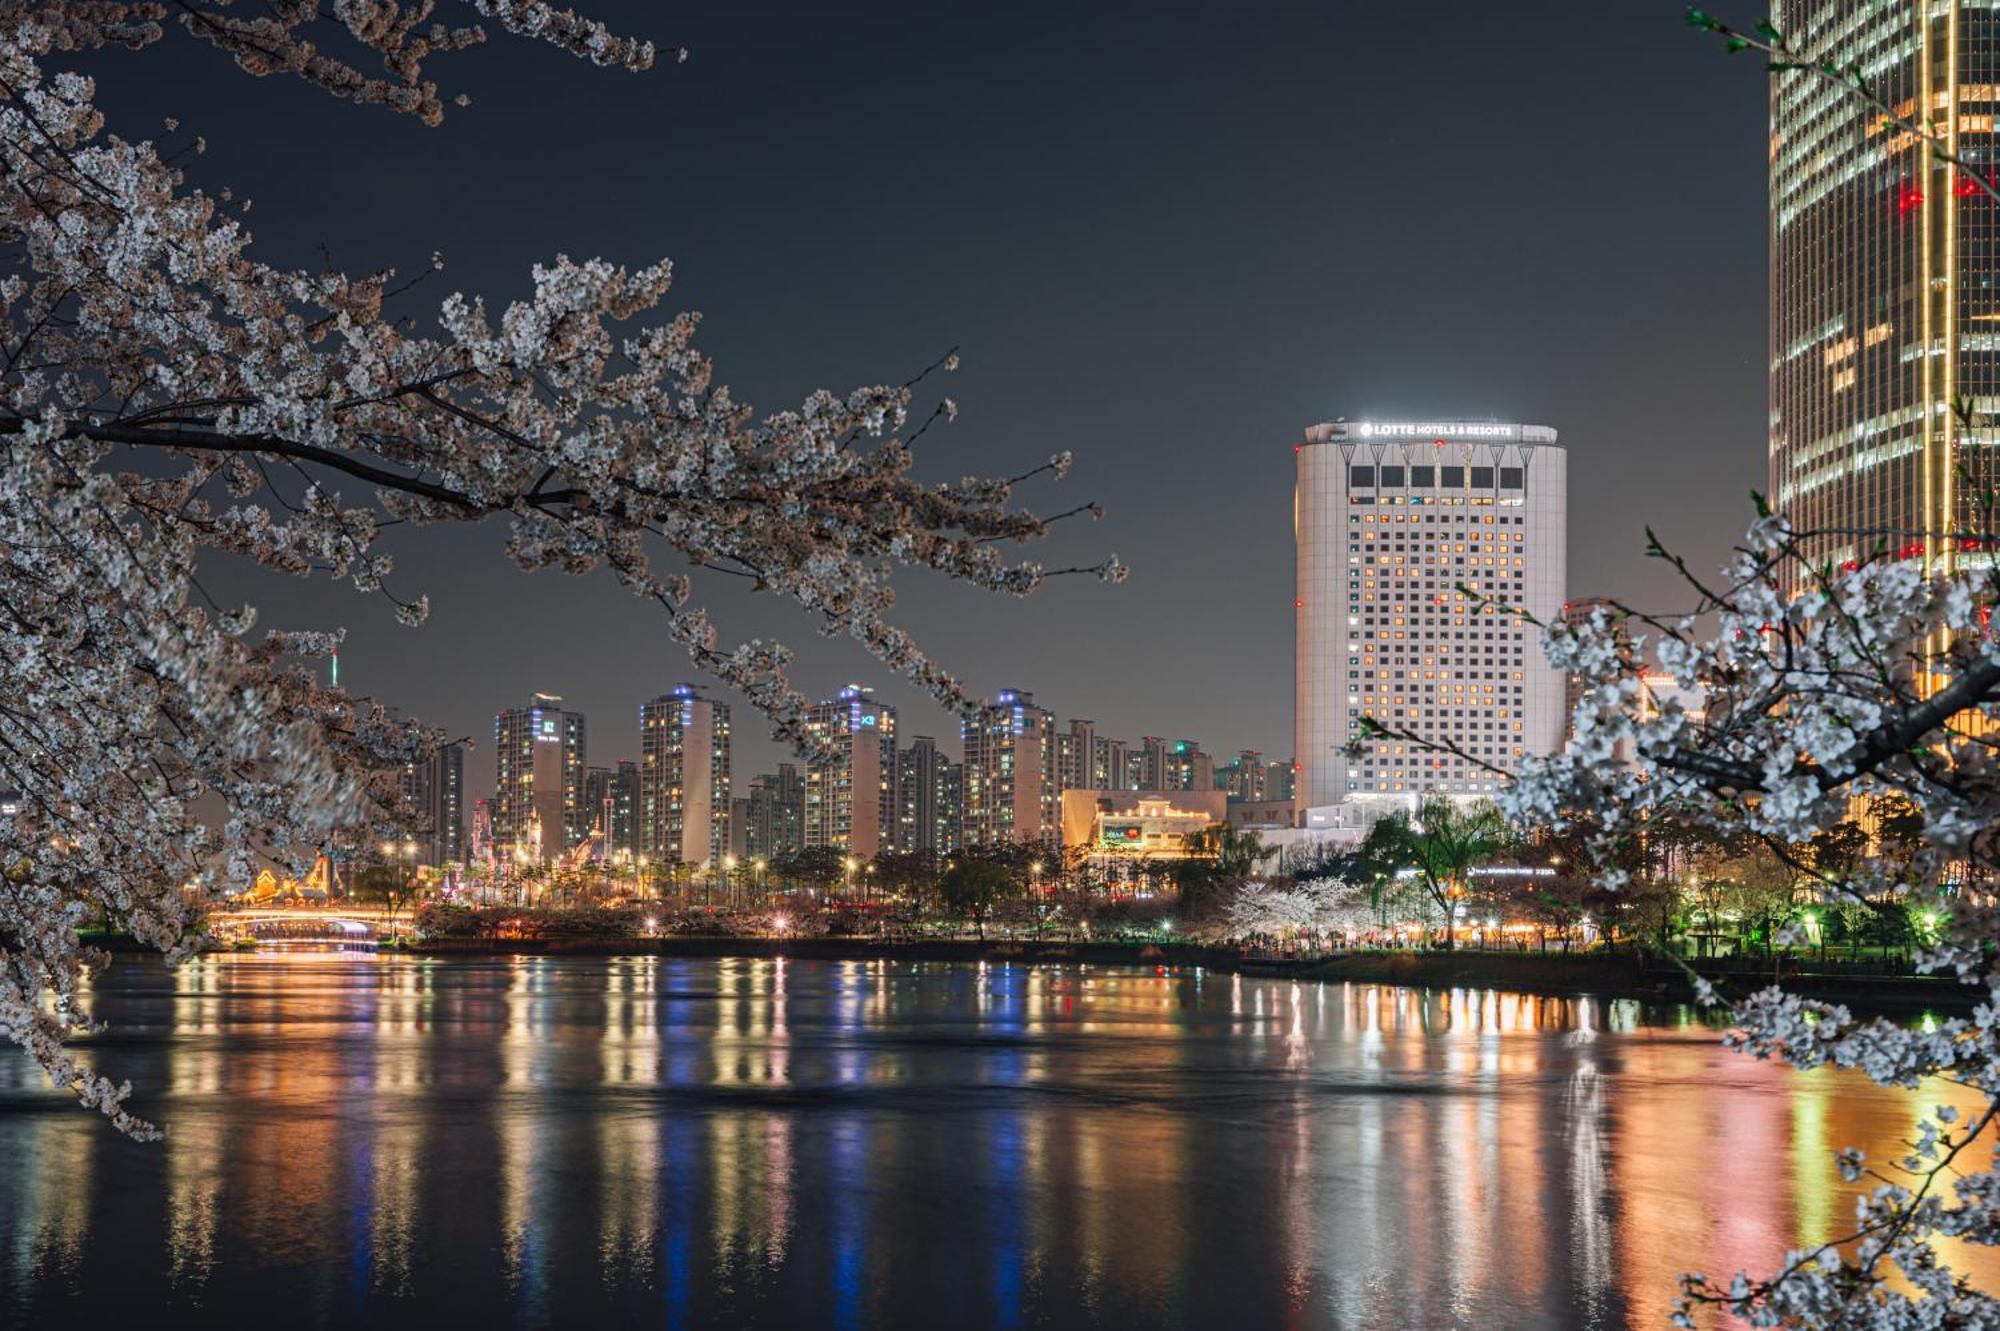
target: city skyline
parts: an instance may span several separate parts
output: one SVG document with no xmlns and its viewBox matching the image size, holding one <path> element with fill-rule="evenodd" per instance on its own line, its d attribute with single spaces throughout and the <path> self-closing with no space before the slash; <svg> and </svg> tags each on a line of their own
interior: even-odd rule
<svg viewBox="0 0 2000 1331">
<path fill-rule="evenodd" d="M 0 892 L 0 1302 L 19 1325 L 254 1325 L 279 1308 L 325 1328 L 614 1326 L 1516 1328 L 1747 1324 L 1844 1331 L 1999 1321 L 2000 1041 L 2000 537 L 1988 498 L 2000 360 L 2000 0 L 1772 0 L 1760 14 L 1658 5 L 1201 6 L 661 7 L 0 0 L 1 253 L 1 671 Z"/>
<path fill-rule="evenodd" d="M 925 436 L 930 472 L 942 479 L 1073 450 L 1077 465 L 1061 487 L 1023 487 L 1037 508 L 1101 501 L 1104 521 L 1069 525 L 1045 553 L 1056 566 L 1117 552 L 1135 571 L 1123 587 L 1061 579 L 1021 603 L 906 577 L 896 616 L 982 699 L 1014 683 L 1109 735 L 1191 734 L 1212 752 L 1291 756 L 1291 447 L 1305 426 L 1338 415 L 1489 414 L 1548 423 L 1577 445 L 1571 542 L 1593 556 L 1572 592 L 1626 594 L 1673 606 L 1669 577 L 1644 558 L 1640 523 L 1654 520 L 1698 568 L 1716 564 L 1744 526 L 1765 472 L 1765 223 L 1765 85 L 1700 54 L 1675 5 L 1615 7 L 1577 33 L 1469 3 L 1445 6 L 1417 33 L 1391 15 L 1264 11 L 1220 39 L 1200 10 L 1160 8 L 1136 31 L 1110 12 L 980 15 L 675 14 L 690 61 L 640 78 L 607 78 L 495 42 L 461 70 L 475 108 L 432 133 L 272 80 L 185 87 L 141 62 L 109 92 L 127 119 L 173 113 L 213 142 L 195 166 L 256 200 L 245 223 L 278 261 L 395 262 L 411 272 L 439 247 L 448 266 L 411 294 L 420 314 L 453 289 L 511 294 L 554 244 L 635 264 L 669 253 L 677 266 L 673 307 L 703 310 L 702 340 L 741 399 L 775 410 L 808 389 L 905 378 L 957 345 L 964 366 L 937 386 L 959 403 L 960 419 Z M 497 532 L 398 532 L 399 592 L 430 594 L 432 621 L 414 632 L 340 585 L 248 579 L 219 569 L 215 595 L 258 602 L 268 622 L 345 625 L 344 684 L 482 741 L 495 705 L 548 688 L 594 718 L 596 755 L 638 757 L 635 700 L 698 677 L 657 616 L 606 577 L 492 577 Z M 794 682 L 816 699 L 855 679 L 876 689 L 911 733 L 949 736 L 957 722 L 847 641 L 821 639 L 795 610 L 715 575 L 696 578 L 725 642 L 778 638 L 795 651 Z M 838 214 L 822 228 L 777 227 L 797 190 L 840 192 L 847 162 L 893 117 L 916 162 L 896 209 Z M 786 756 L 736 693 L 710 689 L 735 708 L 738 770 L 765 773 Z M 496 195 L 472 168 L 520 152 L 550 172 L 531 195 Z M 427 227 L 420 238 L 371 205 L 362 184 L 387 169 Z M 891 86 L 822 58 L 856 40 L 910 66 Z M 811 127 L 763 103 L 768 81 L 817 89 Z M 1540 135 L 1561 146 L 1563 173 L 1522 169 L 1503 148 Z M 684 126 L 661 173 L 623 171 L 662 125 Z M 560 202 L 585 182 L 617 181 L 607 209 L 576 218 Z M 324 129 L 333 156 L 304 169 L 275 142 Z M 585 136 L 544 128 L 572 96 L 601 108 Z M 616 28 L 652 29 L 659 15 L 615 4 L 601 15 Z M 1045 49 L 1021 36 L 1046 20 L 1068 35 Z M 1414 68 L 1429 68 L 1421 99 L 1399 94 Z M 1247 93 L 1217 102 L 1201 90 L 1226 82 Z M 775 49 L 762 42 L 771 21 L 793 34 Z M 1618 105 L 1618 117 L 1575 115 L 1586 104 Z"/>
</svg>

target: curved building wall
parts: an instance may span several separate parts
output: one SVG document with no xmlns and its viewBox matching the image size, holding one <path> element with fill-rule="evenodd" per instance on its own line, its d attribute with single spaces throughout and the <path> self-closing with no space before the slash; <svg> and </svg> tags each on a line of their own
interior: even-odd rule
<svg viewBox="0 0 2000 1331">
<path fill-rule="evenodd" d="M 1500 780 L 1471 761 L 1430 752 L 1407 742 L 1377 741 L 1351 759 L 1343 750 L 1367 719 L 1466 749 L 1474 758 L 1507 768 L 1525 754 L 1552 752 L 1564 735 L 1564 679 L 1544 660 L 1533 625 L 1479 604 L 1479 597 L 1523 608 L 1543 622 L 1560 613 L 1566 590 L 1566 453 L 1549 427 L 1481 422 L 1339 422 L 1312 427 L 1297 447 L 1295 741 L 1300 811 L 1355 800 L 1411 801 L 1431 791 L 1476 799 L 1496 791 Z"/>
<path fill-rule="evenodd" d="M 1961 534 L 1982 525 L 1976 494 L 1993 481 L 1991 416 L 2000 409 L 2000 290 L 1992 282 L 2000 251 L 2000 205 L 1911 133 L 1807 70 L 1777 73 L 1771 93 L 1770 493 L 1821 559 L 1847 560 L 1884 548 L 1904 557 L 1946 558 L 1962 546 Z M 1963 0 L 1777 0 L 1772 17 L 1801 54 L 1861 66 L 1873 89 L 1903 116 L 1932 121 L 1954 149 L 1991 172 L 2000 110 L 2000 10 Z M 1952 410 L 1955 400 L 1975 413 L 1969 426 Z"/>
</svg>

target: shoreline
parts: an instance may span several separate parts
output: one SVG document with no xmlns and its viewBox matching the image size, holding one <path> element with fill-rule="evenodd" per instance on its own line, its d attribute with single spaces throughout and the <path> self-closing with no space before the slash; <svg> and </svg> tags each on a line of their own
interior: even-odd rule
<svg viewBox="0 0 2000 1331">
<path fill-rule="evenodd" d="M 939 939 L 889 942 L 857 937 L 803 939 L 672 937 L 653 939 L 454 939 L 385 947 L 383 951 L 422 957 L 563 956 L 776 957 L 822 961 L 974 961 L 1202 968 L 1257 977 L 1389 985 L 1423 989 L 1481 988 L 1557 997 L 1625 998 L 1662 1003 L 1693 1003 L 1693 988 L 1673 961 L 1630 954 L 1578 955 L 1528 953 L 1364 951 L 1305 960 L 1247 956 L 1237 949 L 1192 943 L 1130 943 Z M 1941 977 L 1796 972 L 1784 976 L 1785 989 L 1807 997 L 1877 1009 L 1970 1008 L 1985 999 L 1987 990 Z M 1766 974 L 1715 974 L 1710 977 L 1727 991 L 1750 992 L 1771 982 Z"/>
</svg>

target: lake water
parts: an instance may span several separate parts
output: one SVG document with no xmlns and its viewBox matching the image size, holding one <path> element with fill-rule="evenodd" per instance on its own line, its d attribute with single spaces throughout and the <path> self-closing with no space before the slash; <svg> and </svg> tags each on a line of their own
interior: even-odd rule
<svg viewBox="0 0 2000 1331">
<path fill-rule="evenodd" d="M 119 1317 L 140 1325 L 427 1328 L 464 1326 L 1582 1328 L 1662 1325 L 1678 1270 L 1770 1266 L 1789 1242 L 1837 1233 L 1852 1205 L 1829 1160 L 1842 1144 L 1885 1144 L 1907 1129 L 1913 1101 L 1841 1075 L 1795 1073 L 1732 1054 L 1688 1010 L 1477 991 L 1426 991 L 1101 967 L 653 958 L 438 960 L 303 951 L 214 956 L 179 970 L 122 962 L 97 984 L 95 1058 L 139 1087 L 132 1104 L 171 1128 L 166 1142 L 135 1145 L 52 1091 L 15 1052 L 0 1053 L 0 1327 Z"/>
</svg>

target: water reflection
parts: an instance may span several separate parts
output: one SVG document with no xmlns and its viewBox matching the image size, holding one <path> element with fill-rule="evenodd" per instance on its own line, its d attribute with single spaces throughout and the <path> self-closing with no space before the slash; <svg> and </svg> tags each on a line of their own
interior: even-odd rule
<svg viewBox="0 0 2000 1331">
<path fill-rule="evenodd" d="M 1906 1129 L 1913 1100 L 1829 1072 L 1802 1076 L 1727 1054 L 1688 1011 L 1476 991 L 1419 991 L 1101 968 L 645 958 L 442 962 L 371 955 L 210 957 L 173 973 L 137 964 L 114 969 L 95 996 L 114 1029 L 101 1056 L 143 1087 L 173 1136 L 156 1147 L 127 1144 L 35 1083 L 17 1055 L 0 1057 L 0 1325 L 31 1325 L 84 1315 L 232 1323 L 281 1315 L 317 1326 L 568 1325 L 594 1316 L 678 1326 L 968 1326 L 1611 1327 L 1658 1324 L 1677 1271 L 1770 1264 L 1790 1242 L 1835 1234 L 1853 1199 L 1829 1163 L 1840 1144 L 1887 1144 Z"/>
</svg>

